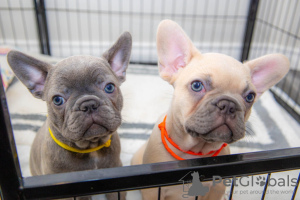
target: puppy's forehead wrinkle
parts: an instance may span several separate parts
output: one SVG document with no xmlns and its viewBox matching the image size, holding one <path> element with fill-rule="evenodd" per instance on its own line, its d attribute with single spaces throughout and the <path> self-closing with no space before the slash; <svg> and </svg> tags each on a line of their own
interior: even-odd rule
<svg viewBox="0 0 300 200">
<path fill-rule="evenodd" d="M 213 81 L 210 74 L 209 73 L 205 73 L 201 74 L 201 73 L 197 76 L 195 76 L 193 81 L 200 80 L 198 81 L 203 81 L 206 86 L 211 89 L 213 89 Z"/>
<path fill-rule="evenodd" d="M 249 91 L 250 87 L 249 83 L 250 82 L 246 81 L 246 85 L 244 90 L 243 93 L 247 93 L 245 92 Z"/>
<path fill-rule="evenodd" d="M 117 83 L 118 83 L 117 78 L 112 74 L 106 72 L 110 70 L 99 68 L 87 68 L 84 70 L 77 70 L 69 72 L 62 70 L 64 71 L 57 70 L 56 73 L 53 73 L 53 79 L 51 82 L 52 85 L 57 85 L 57 87 L 64 85 L 68 88 L 78 88 L 78 87 L 82 88 L 83 84 L 89 87 L 93 84 L 98 84 L 98 85 L 106 81 Z"/>
<path fill-rule="evenodd" d="M 205 82 L 210 89 L 211 89 L 215 88 L 213 86 L 213 82 L 211 77 L 212 76 L 208 74 L 206 75 L 205 76 Z"/>
</svg>

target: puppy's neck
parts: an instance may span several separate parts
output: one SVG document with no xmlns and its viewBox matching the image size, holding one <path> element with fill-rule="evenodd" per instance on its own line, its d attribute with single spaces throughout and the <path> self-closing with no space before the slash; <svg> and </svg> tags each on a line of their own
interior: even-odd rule
<svg viewBox="0 0 300 200">
<path fill-rule="evenodd" d="M 198 153 L 202 152 L 203 154 L 207 154 L 208 152 L 220 149 L 223 143 L 221 142 L 215 142 L 209 143 L 203 140 L 202 138 L 198 137 L 193 137 L 185 131 L 183 124 L 177 116 L 173 114 L 172 110 L 168 110 L 170 111 L 167 113 L 166 124 L 166 129 L 169 136 L 182 150 L 187 151 L 192 151 L 196 153 Z"/>
</svg>

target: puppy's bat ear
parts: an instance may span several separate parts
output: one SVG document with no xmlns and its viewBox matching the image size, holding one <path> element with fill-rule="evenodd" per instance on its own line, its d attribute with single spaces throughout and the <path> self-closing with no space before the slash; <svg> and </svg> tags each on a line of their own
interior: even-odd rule
<svg viewBox="0 0 300 200">
<path fill-rule="evenodd" d="M 42 61 L 36 59 L 32 57 L 17 51 L 10 51 L 7 56 L 7 60 L 14 73 L 18 78 L 29 90 L 36 98 L 38 98 L 42 99 L 44 87 L 48 72 L 52 67 L 52 65 Z"/>
<path fill-rule="evenodd" d="M 164 20 L 158 25 L 157 36 L 157 41 L 158 65 L 161 77 L 165 80 L 172 84 L 174 81 L 174 76 L 180 68 L 184 68 L 190 61 L 194 53 L 193 53 L 196 49 L 189 38 L 178 24 L 173 21 L 169 20 Z"/>
<path fill-rule="evenodd" d="M 252 82 L 256 88 L 257 92 L 257 97 L 280 81 L 287 73 L 289 69 L 290 64 L 288 58 L 281 54 L 272 54 L 264 56 L 263 56 L 245 63 L 250 69 L 251 71 L 251 76 Z"/>
<path fill-rule="evenodd" d="M 102 55 L 108 62 L 118 78 L 121 83 L 125 81 L 126 77 L 126 70 L 128 66 L 130 58 L 132 46 L 132 38 L 130 33 L 128 32 L 124 32 L 119 38 L 113 46 Z"/>
</svg>

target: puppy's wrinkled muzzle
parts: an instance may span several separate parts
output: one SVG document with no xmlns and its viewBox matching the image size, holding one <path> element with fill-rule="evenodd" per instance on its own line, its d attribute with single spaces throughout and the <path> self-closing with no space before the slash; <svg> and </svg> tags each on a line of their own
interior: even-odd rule
<svg viewBox="0 0 300 200">
<path fill-rule="evenodd" d="M 109 102 L 102 98 L 94 95 L 84 95 L 76 100 L 73 106 L 68 112 L 68 117 L 65 124 L 65 129 L 64 133 L 66 138 L 68 138 L 73 141 L 95 141 L 99 140 L 103 137 L 105 137 L 115 131 L 120 124 L 119 115 L 113 108 Z"/>
<path fill-rule="evenodd" d="M 236 141 L 240 139 L 244 136 L 245 129 L 244 118 L 244 113 L 242 107 L 235 98 L 227 95 L 222 95 L 213 99 L 207 99 L 203 106 L 199 107 L 197 111 L 186 121 L 185 128 L 190 135 L 194 137 L 200 137 L 209 142 L 222 142 L 231 143 Z"/>
</svg>

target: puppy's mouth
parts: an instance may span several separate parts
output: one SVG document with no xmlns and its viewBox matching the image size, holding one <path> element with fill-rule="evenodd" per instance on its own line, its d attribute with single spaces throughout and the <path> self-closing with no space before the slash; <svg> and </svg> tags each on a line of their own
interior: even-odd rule
<svg viewBox="0 0 300 200">
<path fill-rule="evenodd" d="M 105 136 L 106 136 L 111 133 L 105 126 L 97 124 L 98 123 L 93 123 L 84 133 L 81 139 L 82 140 L 93 142 L 97 142 L 102 138 Z"/>
<path fill-rule="evenodd" d="M 234 134 L 230 126 L 225 123 L 220 125 L 205 133 L 201 133 L 191 129 L 191 128 L 186 127 L 186 132 L 192 136 L 192 137 L 196 137 L 201 138 L 207 142 L 209 143 L 218 142 L 232 143 L 236 141 L 238 139 L 234 139 Z"/>
<path fill-rule="evenodd" d="M 69 141 L 70 140 L 74 142 L 85 141 L 93 142 L 97 142 L 102 138 L 114 132 L 112 131 L 111 131 L 106 127 L 101 124 L 99 124 L 94 122 L 88 125 L 81 126 L 81 130 L 74 131 L 69 129 L 68 133 L 70 133 Z"/>
<path fill-rule="evenodd" d="M 89 147 L 92 148 L 96 147 L 102 144 L 106 141 L 107 141 L 110 134 L 112 134 L 112 131 L 110 131 L 104 126 L 94 123 L 84 132 L 83 136 L 78 140 L 74 143 L 79 147 L 84 149 Z"/>
</svg>

